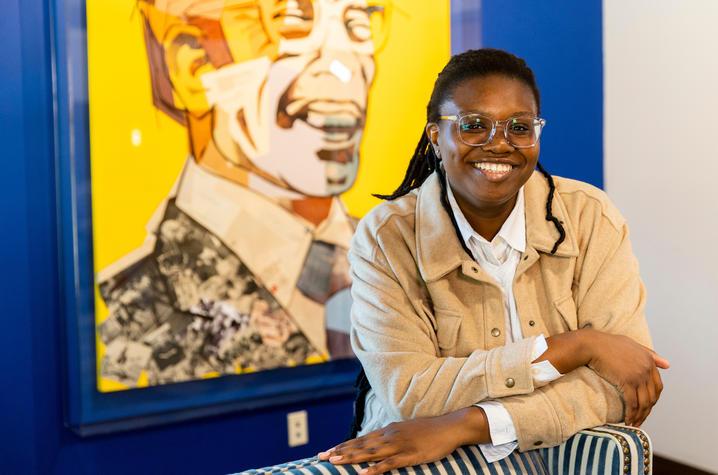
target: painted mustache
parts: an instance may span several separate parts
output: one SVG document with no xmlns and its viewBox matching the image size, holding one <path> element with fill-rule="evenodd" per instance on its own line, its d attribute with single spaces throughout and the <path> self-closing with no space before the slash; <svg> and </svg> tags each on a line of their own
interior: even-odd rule
<svg viewBox="0 0 718 475">
<path fill-rule="evenodd" d="M 296 120 L 302 120 L 310 126 L 323 132 L 328 150 L 337 150 L 350 147 L 355 143 L 356 136 L 364 128 L 364 111 L 353 101 L 337 101 L 322 99 L 312 99 L 302 98 L 283 104 L 284 96 L 277 111 L 277 124 L 284 128 L 291 128 Z"/>
</svg>

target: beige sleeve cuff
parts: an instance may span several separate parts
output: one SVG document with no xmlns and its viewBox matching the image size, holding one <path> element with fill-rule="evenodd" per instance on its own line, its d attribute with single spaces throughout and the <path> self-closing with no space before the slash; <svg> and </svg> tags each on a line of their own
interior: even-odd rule
<svg viewBox="0 0 718 475">
<path fill-rule="evenodd" d="M 493 399 L 516 395 L 527 394 L 533 392 L 534 388 L 531 364 L 531 357 L 534 346 L 535 337 L 532 337 L 489 350 L 486 361 L 487 371 L 487 390 L 489 398 Z"/>
<path fill-rule="evenodd" d="M 615 388 L 587 367 L 581 367 L 546 386 L 535 391 L 531 395 L 506 398 L 501 401 L 511 416 L 516 430 L 520 451 L 554 446 L 558 445 L 579 431 L 587 428 L 620 421 L 623 416 L 623 406 L 620 396 Z"/>
<path fill-rule="evenodd" d="M 520 451 L 554 446 L 559 444 L 563 441 L 560 422 L 549 400 L 543 391 L 536 391 L 531 398 L 517 399 L 507 399 L 502 402 L 512 418 L 516 432 Z"/>
</svg>

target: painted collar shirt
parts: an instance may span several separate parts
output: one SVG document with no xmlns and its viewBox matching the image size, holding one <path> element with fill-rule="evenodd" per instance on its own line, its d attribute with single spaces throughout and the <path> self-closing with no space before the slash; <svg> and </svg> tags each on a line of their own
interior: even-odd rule
<svg viewBox="0 0 718 475">
<path fill-rule="evenodd" d="M 223 241 L 264 285 L 293 318 L 301 330 L 322 353 L 328 353 L 325 331 L 326 327 L 347 333 L 349 329 L 348 308 L 350 304 L 348 291 L 349 281 L 347 264 L 346 282 L 337 286 L 346 289 L 341 295 L 324 305 L 313 300 L 300 290 L 298 283 L 302 275 L 303 267 L 315 241 L 319 241 L 336 246 L 342 251 L 337 254 L 346 263 L 345 254 L 354 231 L 351 221 L 338 198 L 333 200 L 329 215 L 323 222 L 316 226 L 287 210 L 273 201 L 243 186 L 239 186 L 208 171 L 190 159 L 186 163 L 176 194 L 176 203 L 178 207 Z M 340 307 L 333 312 L 335 306 Z"/>
<path fill-rule="evenodd" d="M 448 199 L 462 239 L 470 251 L 474 259 L 496 282 L 502 290 L 504 299 L 505 317 L 504 330 L 507 336 L 507 343 L 522 340 L 523 336 L 513 290 L 513 280 L 520 259 L 526 248 L 526 229 L 524 191 L 523 186 L 519 191 L 515 206 L 497 234 L 490 242 L 474 230 L 463 214 L 449 185 L 447 187 Z M 509 455 L 517 446 L 517 436 L 513 422 L 508 412 L 499 401 L 486 401 L 476 405 L 483 409 L 487 417 L 492 443 L 479 445 L 488 462 L 497 461 Z M 540 387 L 562 376 L 548 360 L 530 365 L 535 387 Z M 535 341 L 531 357 L 533 361 L 544 353 L 548 347 L 544 336 L 540 335 Z"/>
</svg>

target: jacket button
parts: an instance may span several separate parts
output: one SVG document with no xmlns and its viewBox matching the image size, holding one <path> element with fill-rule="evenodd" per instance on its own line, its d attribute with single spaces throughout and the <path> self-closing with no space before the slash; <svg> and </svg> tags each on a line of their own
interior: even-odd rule
<svg viewBox="0 0 718 475">
<path fill-rule="evenodd" d="M 534 441 L 534 446 L 541 446 L 543 443 L 544 442 L 540 440 L 535 442 Z"/>
<path fill-rule="evenodd" d="M 529 323 L 529 325 L 533 327 L 534 325 L 535 327 L 535 321 L 531 320 L 527 323 Z"/>
<path fill-rule="evenodd" d="M 515 380 L 512 378 L 507 378 L 505 382 L 506 387 L 510 388 L 514 387 L 515 383 Z"/>
<path fill-rule="evenodd" d="M 497 328 L 493 328 L 491 331 L 491 335 L 494 337 L 499 337 L 501 333 L 499 329 Z"/>
</svg>

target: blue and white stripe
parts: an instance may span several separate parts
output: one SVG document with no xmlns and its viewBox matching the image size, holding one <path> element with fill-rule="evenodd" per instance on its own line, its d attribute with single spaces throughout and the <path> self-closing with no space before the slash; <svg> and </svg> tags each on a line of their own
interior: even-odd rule
<svg viewBox="0 0 718 475">
<path fill-rule="evenodd" d="M 477 475 L 481 474 L 502 475 L 611 475 L 618 474 L 643 475 L 652 473 L 652 446 L 647 434 L 639 429 L 614 425 L 608 425 L 597 428 L 581 431 L 559 446 L 520 453 L 516 450 L 508 458 L 489 464 L 476 445 L 461 447 L 447 457 L 435 462 L 390 471 L 393 475 L 417 474 L 425 475 Z M 250 475 L 279 474 L 298 475 L 354 475 L 371 464 L 335 465 L 314 457 L 240 473 Z"/>
</svg>

